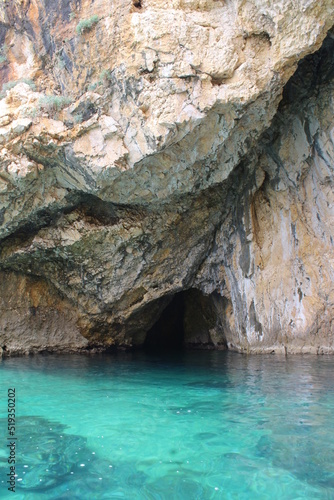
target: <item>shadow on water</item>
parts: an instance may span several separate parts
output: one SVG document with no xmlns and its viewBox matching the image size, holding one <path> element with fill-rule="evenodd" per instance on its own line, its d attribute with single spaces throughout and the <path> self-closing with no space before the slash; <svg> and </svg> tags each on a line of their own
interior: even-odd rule
<svg viewBox="0 0 334 500">
<path fill-rule="evenodd" d="M 131 463 L 114 464 L 100 458 L 87 447 L 86 439 L 79 435 L 67 434 L 65 425 L 44 418 L 33 416 L 17 418 L 17 427 L 20 431 L 17 435 L 16 477 L 16 493 L 26 494 L 33 493 L 49 499 L 63 499 L 104 498 L 103 492 L 117 492 L 121 485 L 134 493 L 143 486 L 147 478 L 145 473 L 136 470 L 135 465 Z M 8 471 L 7 457 L 1 456 L 0 461 L 1 477 L 5 478 Z M 7 426 L 7 420 L 0 419 L 0 426 Z M 1 485 L 1 489 L 7 490 L 7 486 Z"/>
<path fill-rule="evenodd" d="M 200 482 L 192 479 L 185 474 L 179 478 L 173 473 L 151 480 L 145 473 L 138 469 L 136 462 L 126 461 L 116 463 L 107 461 L 91 451 L 87 446 L 86 439 L 79 435 L 70 434 L 66 433 L 67 426 L 41 417 L 33 416 L 17 418 L 17 428 L 19 429 L 16 462 L 16 498 L 33 500 L 37 499 L 58 500 L 77 500 L 94 499 L 99 500 L 110 499 L 110 494 L 114 498 L 160 498 L 161 491 L 168 491 L 180 498 L 203 498 L 208 494 Z M 5 478 L 8 471 L 7 456 L 0 455 L 0 477 Z M 7 484 L 0 484 L 0 498 L 5 498 L 7 491 Z M 0 426 L 6 427 L 7 419 L 0 419 Z"/>
<path fill-rule="evenodd" d="M 295 428 L 294 434 L 286 434 L 283 429 L 282 434 L 275 434 L 268 436 L 262 436 L 257 445 L 257 450 L 260 457 L 265 459 L 275 467 L 286 470 L 300 480 L 316 486 L 327 488 L 334 489 L 334 471 L 333 467 L 334 461 L 334 443 L 331 450 L 326 445 L 326 450 L 319 444 L 318 440 L 308 434 L 307 429 L 301 429 L 298 436 Z"/>
</svg>

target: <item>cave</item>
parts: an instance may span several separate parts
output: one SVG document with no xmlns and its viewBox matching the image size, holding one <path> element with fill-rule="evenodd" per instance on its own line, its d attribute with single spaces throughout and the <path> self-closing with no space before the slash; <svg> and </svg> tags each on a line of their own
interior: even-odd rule
<svg viewBox="0 0 334 500">
<path fill-rule="evenodd" d="M 185 310 L 184 298 L 185 292 L 181 292 L 174 295 L 169 303 L 146 335 L 144 347 L 149 350 L 182 350 L 184 346 L 184 308 Z"/>
<path fill-rule="evenodd" d="M 210 295 L 204 295 L 200 290 L 194 289 L 189 289 L 173 295 L 170 301 L 146 335 L 144 346 L 146 350 L 162 351 L 171 350 L 182 350 L 191 348 L 210 349 L 227 349 L 226 332 L 224 325 L 224 314 L 223 314 L 225 299 L 219 296 L 215 293 Z"/>
</svg>

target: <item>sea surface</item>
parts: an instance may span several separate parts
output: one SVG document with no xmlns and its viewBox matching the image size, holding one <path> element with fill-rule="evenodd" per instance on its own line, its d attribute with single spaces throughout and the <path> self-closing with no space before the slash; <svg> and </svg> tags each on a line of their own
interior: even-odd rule
<svg viewBox="0 0 334 500">
<path fill-rule="evenodd" d="M 162 354 L 132 353 L 81 355 L 41 355 L 3 359 L 0 363 L 0 499 L 48 500 L 151 499 L 257 499 L 334 499 L 334 358 L 329 356 L 311 356 L 243 355 L 227 352 L 194 351 Z M 8 491 L 9 456 L 7 420 L 7 397 L 9 388 L 15 388 L 16 395 L 15 452 L 16 492 Z"/>
</svg>

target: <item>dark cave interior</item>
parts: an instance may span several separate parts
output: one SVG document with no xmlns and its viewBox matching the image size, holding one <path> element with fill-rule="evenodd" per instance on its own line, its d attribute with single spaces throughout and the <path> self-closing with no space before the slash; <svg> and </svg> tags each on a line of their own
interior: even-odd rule
<svg viewBox="0 0 334 500">
<path fill-rule="evenodd" d="M 175 294 L 169 303 L 164 309 L 157 320 L 147 333 L 144 345 L 143 347 L 148 350 L 181 350 L 187 348 L 216 349 L 225 349 L 227 345 L 224 325 L 221 319 L 224 315 L 225 305 L 226 300 L 217 294 L 205 295 L 198 289 L 189 289 Z"/>
<path fill-rule="evenodd" d="M 145 341 L 144 348 L 150 350 L 179 350 L 183 349 L 185 333 L 184 330 L 184 319 L 185 307 L 184 292 L 176 293 L 171 301 L 163 311 L 159 318 L 147 333 Z"/>
</svg>

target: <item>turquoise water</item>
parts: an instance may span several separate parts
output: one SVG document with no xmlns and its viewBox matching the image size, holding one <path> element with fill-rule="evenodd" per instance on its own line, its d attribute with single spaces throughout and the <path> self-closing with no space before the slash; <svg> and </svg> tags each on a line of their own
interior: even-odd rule
<svg viewBox="0 0 334 500">
<path fill-rule="evenodd" d="M 41 355 L 31 357 L 5 359 L 0 364 L 0 431 L 0 499 L 88 499 L 334 499 L 334 378 L 332 357 L 295 356 L 286 358 L 272 355 L 250 357 L 228 352 L 189 352 L 159 356 L 136 352 L 111 355 Z M 17 398 L 16 494 L 7 491 L 8 453 L 7 442 L 7 390 L 15 386 Z"/>
</svg>

